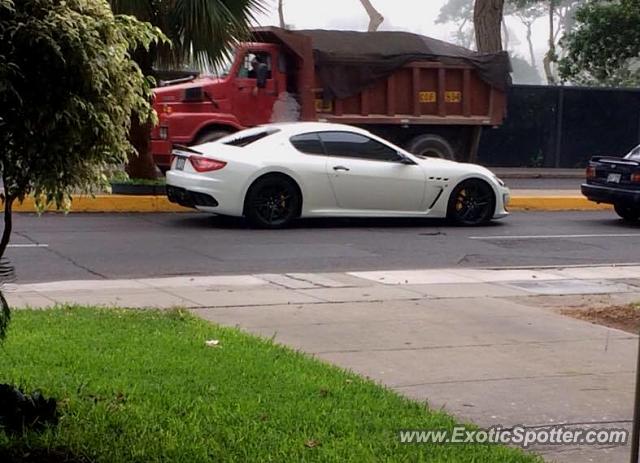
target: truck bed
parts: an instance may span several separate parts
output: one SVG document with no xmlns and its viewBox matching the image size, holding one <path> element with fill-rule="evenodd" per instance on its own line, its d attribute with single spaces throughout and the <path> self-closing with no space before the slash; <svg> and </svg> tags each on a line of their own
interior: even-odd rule
<svg viewBox="0 0 640 463">
<path fill-rule="evenodd" d="M 412 62 L 397 70 L 386 79 L 377 82 L 357 95 L 342 99 L 327 100 L 322 93 L 323 84 L 319 75 L 316 75 L 316 88 L 314 89 L 317 117 L 322 120 L 352 124 L 390 124 L 487 125 L 493 126 L 501 124 L 504 116 L 505 94 L 481 80 L 471 66 L 459 65 L 448 65 L 438 62 Z"/>
</svg>

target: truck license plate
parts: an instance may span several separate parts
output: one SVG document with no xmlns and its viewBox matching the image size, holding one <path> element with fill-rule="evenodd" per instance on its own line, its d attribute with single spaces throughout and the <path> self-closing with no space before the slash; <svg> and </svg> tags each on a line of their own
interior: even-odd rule
<svg viewBox="0 0 640 463">
<path fill-rule="evenodd" d="M 177 157 L 176 162 L 175 169 L 178 170 L 184 170 L 184 169 L 186 158 L 182 157 Z"/>
<path fill-rule="evenodd" d="M 609 173 L 607 177 L 607 182 L 612 183 L 619 183 L 621 178 L 621 174 L 617 173 Z"/>
</svg>

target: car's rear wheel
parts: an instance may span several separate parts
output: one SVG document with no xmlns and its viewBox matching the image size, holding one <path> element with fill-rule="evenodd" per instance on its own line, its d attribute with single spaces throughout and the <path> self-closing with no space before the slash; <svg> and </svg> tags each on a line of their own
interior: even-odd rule
<svg viewBox="0 0 640 463">
<path fill-rule="evenodd" d="M 273 176 L 259 178 L 250 188 L 247 194 L 245 205 L 245 215 L 255 227 L 273 229 L 286 227 L 298 216 L 301 204 L 301 196 L 295 183 L 291 180 L 284 176 Z"/>
<path fill-rule="evenodd" d="M 491 220 L 494 214 L 496 201 L 494 192 L 491 186 L 486 182 L 479 179 L 469 179 L 459 184 L 453 191 L 449 199 L 447 218 L 456 224 L 466 226 L 472 226 L 486 224 Z"/>
<path fill-rule="evenodd" d="M 619 204 L 614 204 L 614 208 L 616 212 L 620 217 L 626 221 L 632 222 L 636 222 L 640 217 L 640 208 L 637 208 L 630 206 Z"/>
</svg>

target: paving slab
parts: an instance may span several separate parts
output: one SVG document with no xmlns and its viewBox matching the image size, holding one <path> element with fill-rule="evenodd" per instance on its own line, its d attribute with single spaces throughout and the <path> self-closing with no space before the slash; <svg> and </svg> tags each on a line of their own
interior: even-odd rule
<svg viewBox="0 0 640 463">
<path fill-rule="evenodd" d="M 472 299 L 482 297 L 507 297 L 530 296 L 530 292 L 517 288 L 485 283 L 470 283 L 466 284 L 435 284 L 413 285 L 409 287 L 411 291 L 421 294 L 426 297 L 431 298 L 461 298 Z"/>
<path fill-rule="evenodd" d="M 384 301 L 404 299 L 408 300 L 415 299 L 421 299 L 423 296 L 419 293 L 406 289 L 391 287 L 377 286 L 363 288 L 359 287 L 351 288 L 321 288 L 302 290 L 296 291 L 297 293 L 307 295 L 326 302 L 344 302 L 377 301 Z"/>
<path fill-rule="evenodd" d="M 175 297 L 184 299 L 190 302 L 189 306 L 218 307 L 233 307 L 253 305 L 258 306 L 263 306 L 285 304 L 315 303 L 323 301 L 309 294 L 304 294 L 299 291 L 269 288 L 263 289 L 210 290 L 194 288 L 172 288 L 164 290 Z"/>
<path fill-rule="evenodd" d="M 300 280 L 309 282 L 319 287 L 334 288 L 363 286 L 364 280 L 344 274 L 325 274 L 303 273 L 291 273 L 286 276 Z"/>
<path fill-rule="evenodd" d="M 560 295 L 601 294 L 605 294 L 631 292 L 637 291 L 637 288 L 626 284 L 605 280 L 574 280 L 538 281 L 527 281 L 511 282 L 505 285 L 513 288 L 520 289 L 536 294 Z"/>
<path fill-rule="evenodd" d="M 640 266 L 607 266 L 605 267 L 586 267 L 567 268 L 554 270 L 550 270 L 550 272 L 569 279 L 594 279 L 598 280 L 609 279 L 629 279 L 640 278 Z"/>
<path fill-rule="evenodd" d="M 359 278 L 389 285 L 408 285 L 431 284 L 449 284 L 472 283 L 478 283 L 478 279 L 463 276 L 445 269 L 430 269 L 428 270 L 414 270 L 384 271 L 350 272 L 349 275 Z"/>
<path fill-rule="evenodd" d="M 162 291 L 148 289 L 108 290 L 98 292 L 94 291 L 81 290 L 77 291 L 58 291 L 46 293 L 46 297 L 50 302 L 47 306 L 59 304 L 71 304 L 113 307 L 136 308 L 148 308 L 167 309 L 177 307 L 182 307 L 190 305 L 190 301 L 178 296 L 173 295 Z M 11 293 L 7 293 L 10 300 L 15 295 Z M 19 297 L 22 293 L 15 293 Z M 24 304 L 20 306 L 32 305 L 30 304 Z"/>
<path fill-rule="evenodd" d="M 4 295 L 10 307 L 33 308 L 45 308 L 50 307 L 56 304 L 54 300 L 48 297 L 43 296 L 35 292 L 27 292 L 17 293 L 3 292 Z"/>
<path fill-rule="evenodd" d="M 223 275 L 219 276 L 211 276 L 205 277 L 193 276 L 162 278 L 158 278 L 140 279 L 136 280 L 138 283 L 156 288 L 168 288 L 195 287 L 208 287 L 212 288 L 231 287 L 242 287 L 266 285 L 269 283 L 257 275 Z"/>
<path fill-rule="evenodd" d="M 279 287 L 283 287 L 289 289 L 308 289 L 315 288 L 319 287 L 319 286 L 309 281 L 296 278 L 290 276 L 285 274 L 259 274 L 258 277 L 269 282 L 270 283 Z"/>
</svg>

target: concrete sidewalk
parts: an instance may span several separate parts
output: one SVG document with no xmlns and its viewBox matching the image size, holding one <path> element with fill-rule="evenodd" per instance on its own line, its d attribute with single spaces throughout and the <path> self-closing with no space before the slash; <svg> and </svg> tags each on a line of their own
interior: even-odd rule
<svg viewBox="0 0 640 463">
<path fill-rule="evenodd" d="M 129 307 L 188 307 L 199 317 L 270 338 L 368 377 L 410 397 L 483 426 L 545 426 L 561 424 L 599 428 L 628 428 L 631 421 L 637 336 L 561 316 L 554 309 L 570 304 L 617 303 L 640 300 L 640 266 L 545 269 L 458 269 L 309 274 L 265 274 L 261 275 L 124 280 L 105 280 L 16 285 L 6 294 L 13 305 L 47 306 L 56 303 L 102 304 Z M 534 448 L 551 461 L 572 462 L 627 462 L 629 447 L 541 447 Z"/>
</svg>

